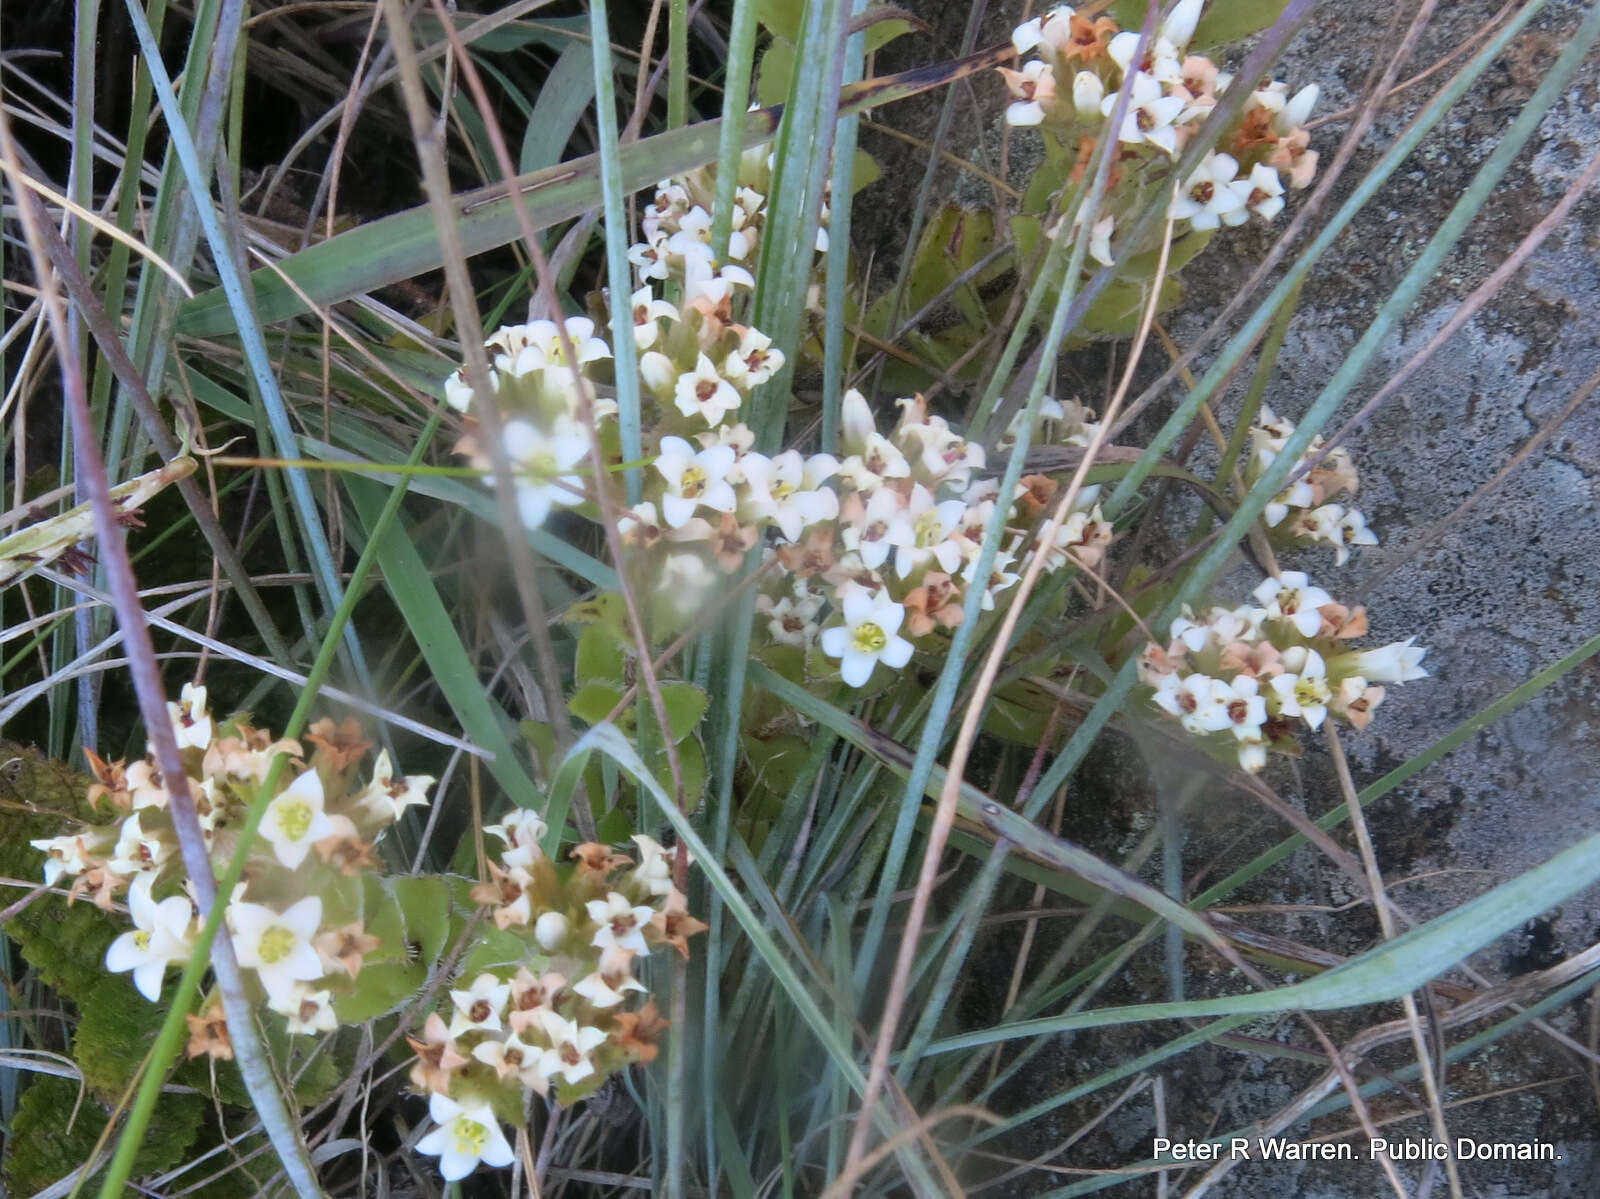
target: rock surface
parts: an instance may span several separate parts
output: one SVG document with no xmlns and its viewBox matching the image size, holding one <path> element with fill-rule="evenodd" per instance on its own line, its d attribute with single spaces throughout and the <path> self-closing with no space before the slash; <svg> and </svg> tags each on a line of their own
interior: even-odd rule
<svg viewBox="0 0 1600 1199">
<path fill-rule="evenodd" d="M 1585 401 L 1500 486 L 1479 494 L 1600 368 L 1600 192 L 1591 191 L 1509 285 L 1350 440 L 1364 483 L 1358 502 L 1384 541 L 1341 569 L 1315 550 L 1288 560 L 1338 596 L 1370 606 L 1375 643 L 1418 634 L 1433 678 L 1395 690 L 1369 731 L 1344 738 L 1359 785 L 1412 756 L 1600 631 L 1600 398 Z M 1373 806 L 1369 814 L 1380 863 L 1398 901 L 1420 920 L 1437 915 L 1600 830 L 1600 656 L 1594 657 Z M 1298 419 L 1355 343 L 1576 28 L 1585 5 L 1553 1 L 1368 207 L 1315 271 L 1304 292 L 1267 399 L 1280 414 Z M 1452 1066 L 1446 1098 L 1452 1136 L 1554 1143 L 1558 1162 L 1469 1162 L 1462 1167 L 1468 1194 L 1514 1197 L 1595 1195 L 1597 1094 L 1583 1078 L 1592 1067 L 1538 1032 L 1523 1031 Z M 1591 60 L 1383 350 L 1344 415 L 1417 351 L 1549 210 L 1600 147 L 1600 68 Z M 1168 1116 L 1185 1136 L 1240 1127 L 1280 1107 L 1313 1076 L 1311 1069 L 1216 1049 L 1180 1057 L 1165 1073 Z M 1321 114 L 1353 104 L 1377 56 L 1392 48 L 1414 9 L 1370 0 L 1322 5 L 1276 72 L 1281 79 L 1322 84 Z M 1359 1134 L 1356 1163 L 1243 1162 L 1213 1194 L 1280 1199 L 1362 1199 L 1388 1191 Z M 1471 961 L 1494 982 L 1548 966 L 1600 940 L 1600 888 L 1591 888 Z M 1219 239 L 1189 273 L 1187 302 L 1166 323 L 1178 345 L 1193 340 L 1257 262 L 1267 235 L 1244 230 Z M 1159 1043 L 1143 1031 L 1087 1035 L 1046 1052 L 1009 1097 L 1022 1107 Z M 1148 1157 L 1154 1126 L 1149 1093 L 1132 1100 L 1057 1164 L 1103 1167 Z M 1320 855 L 1304 851 L 1242 898 L 1252 903 L 1341 905 L 1357 894 Z M 1373 944 L 1376 924 L 1361 912 L 1243 917 L 1261 929 L 1347 954 Z M 1498 12 L 1489 0 L 1441 4 L 1405 76 L 1444 59 Z M 964 97 L 952 126 L 951 149 L 995 169 L 1001 92 L 997 82 L 976 80 L 981 119 Z M 1337 204 L 1464 55 L 1387 107 L 1339 186 Z M 1114 857 L 1120 834 L 1149 823 L 1150 796 L 1123 777 L 1104 811 L 1084 818 L 1083 838 Z M 1327 757 L 1317 751 L 1268 780 L 1314 815 L 1341 803 Z M 1193 819 L 1186 874 L 1237 839 L 1253 812 Z M 875 204 L 857 222 L 882 263 L 897 262 L 907 205 Z M 909 4 L 935 28 L 911 54 L 956 54 L 967 5 Z M 1071 1107 L 1035 1122 L 1017 1157 L 1047 1153 L 1100 1108 Z M 864 141 L 913 195 L 924 159 Z M 1552 1014 L 1552 1025 L 1590 1045 L 1593 997 Z M 991 6 L 979 46 L 1001 41 L 1019 14 L 1010 6 Z M 925 103 L 889 118 L 924 137 L 933 129 L 938 105 Z M 1354 1126 L 1348 1111 L 1289 1131 L 1297 1139 Z M 1093 350 L 1063 364 L 1063 376 L 1093 381 L 1101 359 Z M 987 189 L 949 176 L 935 193 L 981 201 Z M 1072 1179 L 1033 1174 L 1008 1193 L 1033 1194 Z M 1313 135 L 1327 162 L 1345 125 L 1331 121 Z M 1158 963 L 1149 973 L 1153 994 L 1130 992 L 1096 1002 L 1165 998 Z M 1394 1140 L 1429 1136 L 1425 1118 L 1388 1126 Z M 1334 1014 L 1323 1022 L 1336 1041 L 1361 1027 Z M 1027 134 L 1012 136 L 1011 166 L 1028 157 Z M 1143 768 L 1115 752 L 1104 773 Z M 1396 1069 L 1411 1060 L 1403 1046 L 1380 1063 Z M 1155 1194 L 1148 1180 L 1109 1193 Z M 1288 1025 L 1282 1037 L 1308 1044 L 1306 1030 Z M 1422 1168 L 1410 1163 L 1399 1171 L 1414 1187 Z M 1007 942 L 990 948 L 1005 972 Z M 1199 1175 L 1170 1178 L 1178 1194 Z M 1227 868 L 1246 859 L 1234 844 Z"/>
</svg>

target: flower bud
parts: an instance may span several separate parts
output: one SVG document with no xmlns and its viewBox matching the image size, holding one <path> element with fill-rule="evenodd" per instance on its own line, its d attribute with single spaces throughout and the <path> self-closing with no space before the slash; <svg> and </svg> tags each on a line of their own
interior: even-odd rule
<svg viewBox="0 0 1600 1199">
<path fill-rule="evenodd" d="M 534 929 L 535 938 L 541 948 L 551 952 L 555 951 L 567 937 L 568 929 L 568 921 L 565 915 L 556 911 L 547 911 L 538 916 Z"/>
<path fill-rule="evenodd" d="M 1105 91 L 1103 83 L 1097 75 L 1088 71 L 1080 71 L 1075 77 L 1073 85 L 1073 104 L 1079 116 L 1087 118 L 1098 118 Z"/>
</svg>

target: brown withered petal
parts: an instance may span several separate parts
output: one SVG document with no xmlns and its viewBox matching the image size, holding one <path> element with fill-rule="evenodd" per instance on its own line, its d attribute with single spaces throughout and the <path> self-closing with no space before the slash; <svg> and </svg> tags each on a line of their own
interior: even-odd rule
<svg viewBox="0 0 1600 1199">
<path fill-rule="evenodd" d="M 186 1049 L 186 1056 L 191 1059 L 204 1054 L 218 1060 L 233 1060 L 234 1053 L 220 1002 L 213 1002 L 200 1014 L 189 1013 L 185 1015 L 190 1034 Z"/>
</svg>

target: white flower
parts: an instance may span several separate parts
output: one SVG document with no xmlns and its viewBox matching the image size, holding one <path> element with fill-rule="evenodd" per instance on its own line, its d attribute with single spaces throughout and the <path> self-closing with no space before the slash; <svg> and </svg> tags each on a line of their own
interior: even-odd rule
<svg viewBox="0 0 1600 1199">
<path fill-rule="evenodd" d="M 1253 590 L 1253 594 L 1266 609 L 1268 618 L 1288 620 L 1305 638 L 1315 637 L 1321 626 L 1320 608 L 1332 602 L 1331 596 L 1324 590 L 1310 585 L 1306 573 L 1290 571 L 1265 580 Z"/>
<path fill-rule="evenodd" d="M 338 1020 L 331 1003 L 331 990 L 314 990 L 302 983 L 297 984 L 282 1012 L 285 1016 L 287 1030 L 291 1033 L 310 1035 L 318 1033 L 334 1031 L 338 1026 Z"/>
<path fill-rule="evenodd" d="M 906 507 L 901 514 L 901 520 L 909 525 L 909 538 L 896 541 L 895 569 L 902 579 L 931 562 L 935 562 L 943 573 L 954 573 L 962 563 L 962 549 L 951 536 L 965 514 L 966 506 L 960 499 L 935 503 L 932 492 L 918 483 L 914 487 Z"/>
<path fill-rule="evenodd" d="M 499 1031 L 502 1027 L 500 1018 L 508 1002 L 511 986 L 491 973 L 480 973 L 466 990 L 453 989 L 450 993 L 454 1009 L 449 1029 L 450 1036 L 455 1037 L 469 1031 Z"/>
<path fill-rule="evenodd" d="M 438 1156 L 441 1175 L 447 1181 L 456 1181 L 470 1174 L 480 1161 L 491 1166 L 502 1167 L 511 1164 L 514 1154 L 489 1104 L 481 1100 L 458 1103 L 446 1095 L 435 1092 L 430 1097 L 429 1114 L 438 1126 L 422 1138 L 416 1145 L 418 1153 Z"/>
<path fill-rule="evenodd" d="M 156 870 L 173 853 L 173 846 L 168 844 L 157 834 L 148 834 L 143 830 L 140 813 L 136 811 L 126 818 L 120 827 L 119 838 L 106 865 L 112 872 L 123 875 L 131 875 Z"/>
<path fill-rule="evenodd" d="M 706 247 L 704 254 L 686 257 L 683 264 L 683 303 L 685 307 L 693 305 L 699 308 L 714 310 L 731 301 L 734 287 L 754 288 L 754 277 L 744 268 L 730 264 L 717 271 Z"/>
<path fill-rule="evenodd" d="M 862 687 L 868 682 L 878 661 L 894 669 L 903 668 L 910 660 L 914 648 L 909 641 L 896 635 L 904 619 L 904 606 L 894 602 L 885 592 L 872 593 L 854 587 L 844 596 L 842 605 L 844 624 L 824 630 L 819 641 L 825 654 L 841 660 L 841 678 L 850 687 Z"/>
<path fill-rule="evenodd" d="M 1300 646 L 1294 646 L 1284 651 L 1282 658 L 1285 672 L 1272 678 L 1270 684 L 1277 697 L 1280 716 L 1299 716 L 1313 729 L 1319 728 L 1326 717 L 1328 704 L 1332 697 L 1326 674 L 1326 663 L 1316 650 Z"/>
<path fill-rule="evenodd" d="M 1006 108 L 1005 120 L 1010 125 L 1018 127 L 1038 126 L 1046 116 L 1041 100 L 1054 98 L 1056 88 L 1053 68 L 1049 63 L 1035 59 L 1025 64 L 1020 72 L 1002 68 L 1012 96 L 1017 98 Z"/>
<path fill-rule="evenodd" d="M 793 449 L 770 458 L 752 453 L 744 458 L 742 466 L 749 493 L 746 501 L 753 517 L 772 520 L 788 541 L 798 541 L 806 527 L 838 516 L 839 507 L 837 495 L 819 484 L 838 469 L 832 456 L 818 454 L 807 460 Z"/>
<path fill-rule="evenodd" d="M 52 838 L 30 840 L 29 845 L 47 854 L 44 866 L 44 883 L 52 887 L 63 874 L 76 875 L 88 869 L 91 863 L 87 846 L 82 835 L 65 835 Z"/>
<path fill-rule="evenodd" d="M 877 432 L 870 408 L 864 396 L 856 389 L 849 389 L 841 399 L 841 445 L 848 456 L 839 468 L 838 474 L 849 486 L 865 493 L 875 491 L 885 479 L 906 478 L 910 473 L 909 465 L 898 447 Z"/>
<path fill-rule="evenodd" d="M 325 970 L 313 944 L 321 920 L 322 902 L 320 896 L 311 896 L 300 900 L 281 913 L 265 905 L 236 901 L 229 905 L 227 913 L 239 965 L 255 970 L 273 1007 L 280 1008 L 291 1000 L 297 983 L 322 978 Z"/>
<path fill-rule="evenodd" d="M 1159 33 L 1147 45 L 1144 58 L 1135 68 L 1132 60 L 1139 43 L 1139 32 L 1132 30 L 1126 30 L 1115 35 L 1106 46 L 1107 55 L 1129 76 L 1137 77 L 1142 75 L 1159 85 L 1177 85 L 1182 83 L 1182 72 L 1178 46 L 1169 38 Z M 1179 106 L 1174 112 L 1182 109 L 1183 99 L 1175 97 Z"/>
<path fill-rule="evenodd" d="M 213 722 L 207 710 L 207 692 L 205 687 L 186 682 L 182 687 L 179 704 L 168 703 L 167 709 L 174 728 L 179 749 L 192 748 L 204 750 L 209 746 L 213 732 Z"/>
<path fill-rule="evenodd" d="M 841 536 L 844 547 L 858 552 L 864 565 L 873 570 L 880 568 L 887 559 L 891 549 L 914 541 L 914 531 L 905 514 L 905 502 L 897 491 L 885 488 L 871 494 L 859 524 L 845 527 Z"/>
<path fill-rule="evenodd" d="M 376 819 L 385 822 L 398 820 L 407 806 L 428 804 L 427 792 L 435 780 L 432 776 L 404 776 L 396 773 L 386 750 L 382 750 L 375 764 L 372 780 L 357 798 L 356 802 L 371 812 Z"/>
<path fill-rule="evenodd" d="M 595 1070 L 588 1056 L 607 1040 L 607 1033 L 597 1028 L 579 1026 L 576 1022 L 567 1020 L 547 1008 L 538 1012 L 540 1025 L 553 1046 L 542 1054 L 535 1068 L 538 1074 L 548 1081 L 559 1075 L 564 1077 L 568 1083 L 576 1083 L 593 1074 Z"/>
<path fill-rule="evenodd" d="M 1267 719 L 1265 699 L 1259 693 L 1259 681 L 1253 677 L 1241 674 L 1228 685 L 1231 694 L 1224 701 L 1224 708 L 1236 739 L 1241 742 L 1259 741 L 1261 727 Z"/>
<path fill-rule="evenodd" d="M 334 824 L 324 809 L 324 791 L 320 776 L 315 769 L 307 769 L 285 790 L 273 799 L 266 808 L 260 827 L 261 835 L 271 844 L 278 861 L 289 869 L 297 869 L 305 859 L 315 841 L 334 835 Z"/>
<path fill-rule="evenodd" d="M 700 416 L 710 425 L 720 424 L 727 414 L 736 411 L 743 401 L 738 391 L 717 369 L 707 356 L 701 351 L 694 370 L 680 375 L 674 387 L 674 402 L 679 411 L 686 417 Z"/>
<path fill-rule="evenodd" d="M 668 605 L 680 619 L 699 609 L 713 588 L 724 580 L 721 572 L 713 570 L 704 557 L 695 553 L 671 554 L 662 565 L 656 582 L 655 593 L 665 598 Z"/>
<path fill-rule="evenodd" d="M 566 368 L 572 367 L 562 343 L 563 328 L 579 366 L 612 356 L 610 347 L 602 338 L 595 336 L 595 323 L 587 317 L 568 317 L 560 327 L 552 320 L 537 320 L 524 325 L 502 327 L 489 337 L 487 345 L 503 352 L 510 361 L 506 364 L 509 374 L 523 376 L 549 367 Z"/>
<path fill-rule="evenodd" d="M 157 903 L 152 897 L 153 876 L 146 874 L 135 879 L 128 892 L 128 902 L 135 929 L 122 934 L 107 948 L 105 967 L 115 973 L 130 971 L 137 990 L 152 1003 L 159 1000 L 164 972 L 169 963 L 186 961 L 190 954 L 193 907 L 184 896 L 172 896 Z"/>
<path fill-rule="evenodd" d="M 1222 731 L 1231 725 L 1226 703 L 1233 697 L 1232 689 L 1224 681 L 1196 673 L 1180 679 L 1175 673 L 1163 676 L 1155 691 L 1154 702 L 1164 710 L 1177 717 L 1186 731 L 1196 735 Z"/>
<path fill-rule="evenodd" d="M 646 285 L 633 293 L 630 299 L 636 347 L 641 350 L 648 350 L 654 346 L 660 335 L 660 321 L 664 319 L 677 320 L 680 314 L 675 306 L 668 302 L 657 298 L 652 288 Z"/>
<path fill-rule="evenodd" d="M 526 1078 L 538 1085 L 543 1082 L 534 1072 L 534 1065 L 543 1051 L 541 1047 L 523 1041 L 516 1033 L 512 1033 L 504 1041 L 488 1040 L 481 1042 L 472 1049 L 471 1056 L 479 1061 L 491 1066 L 502 1079 L 515 1075 Z"/>
<path fill-rule="evenodd" d="M 779 643 L 802 647 L 807 646 L 819 627 L 814 620 L 816 607 L 786 595 L 775 602 L 766 596 L 759 596 L 757 602 L 758 610 L 768 617 L 767 626 L 770 635 Z"/>
<path fill-rule="evenodd" d="M 746 328 L 737 349 L 729 353 L 723 364 L 723 374 L 742 389 L 747 391 L 769 380 L 783 366 L 785 359 L 782 352 L 771 348 L 771 339 L 755 328 Z"/>
<path fill-rule="evenodd" d="M 650 895 L 659 897 L 670 895 L 674 888 L 672 880 L 672 852 L 647 835 L 635 834 L 631 838 L 639 848 L 640 860 L 632 875 L 633 881 L 647 890 Z"/>
<path fill-rule="evenodd" d="M 603 949 L 621 948 L 648 954 L 649 948 L 643 936 L 643 928 L 647 926 L 654 914 L 651 908 L 644 906 L 635 906 L 622 894 L 612 891 L 604 898 L 586 902 L 586 909 L 589 916 L 598 926 L 591 940 L 591 945 Z"/>
<path fill-rule="evenodd" d="M 624 1001 L 628 992 L 644 993 L 648 990 L 631 975 L 632 952 L 607 949 L 602 955 L 596 970 L 573 986 L 572 990 L 586 1000 L 594 1007 L 602 1009 L 616 1006 Z"/>
<path fill-rule="evenodd" d="M 500 838 L 507 847 L 501 856 L 503 863 L 509 868 L 531 869 L 535 862 L 544 857 L 540 843 L 546 834 L 547 826 L 538 814 L 529 809 L 513 808 L 505 814 L 499 824 L 485 826 L 484 831 Z"/>
<path fill-rule="evenodd" d="M 502 442 L 514 476 L 519 514 L 526 529 L 536 529 L 543 525 L 553 505 L 572 506 L 583 501 L 583 479 L 571 472 L 589 453 L 588 434 L 573 421 L 559 421 L 554 432 L 546 433 L 527 420 L 509 420 L 502 429 Z M 484 479 L 487 485 L 494 486 L 493 475 Z"/>
<path fill-rule="evenodd" d="M 1131 76 L 1124 86 L 1130 89 L 1130 102 L 1119 133 L 1120 141 L 1132 144 L 1151 144 L 1171 155 L 1176 154 L 1177 140 L 1173 122 L 1183 110 L 1184 102 L 1181 97 L 1166 95 L 1158 81 L 1147 73 L 1140 72 Z M 1102 114 L 1109 117 L 1115 108 L 1119 92 L 1106 96 L 1102 103 Z M 1120 34 L 1111 44 L 1114 52 L 1117 40 L 1129 34 Z"/>
<path fill-rule="evenodd" d="M 725 478 L 735 462 L 736 452 L 731 446 L 717 445 L 697 451 L 680 437 L 669 436 L 662 438 L 655 469 L 667 483 L 668 490 L 661 499 L 662 514 L 670 528 L 681 528 L 701 505 L 719 512 L 733 512 L 737 505 L 736 495 Z"/>
<path fill-rule="evenodd" d="M 1248 188 L 1245 202 L 1248 208 L 1264 220 L 1272 220 L 1284 207 L 1284 190 L 1280 174 L 1275 168 L 1263 163 L 1257 163 L 1245 183 Z"/>
<path fill-rule="evenodd" d="M 1288 489 L 1266 505 L 1262 516 L 1269 528 L 1280 524 L 1292 508 L 1307 508 L 1316 503 L 1316 493 L 1314 487 L 1304 478 L 1291 485 Z"/>
<path fill-rule="evenodd" d="M 1360 675 L 1370 683 L 1402 683 L 1429 677 L 1428 672 L 1419 665 L 1427 651 L 1426 647 L 1415 647 L 1413 637 L 1403 642 L 1391 643 L 1379 648 L 1340 656 L 1337 661 L 1340 669 Z"/>
<path fill-rule="evenodd" d="M 666 280 L 669 276 L 669 270 L 666 259 L 667 253 L 667 240 L 665 236 L 651 237 L 649 241 L 631 245 L 627 255 L 629 262 L 634 265 L 638 280 L 642 283 L 647 283 L 653 280 Z"/>
<path fill-rule="evenodd" d="M 1213 153 L 1204 159 L 1171 202 L 1169 213 L 1174 220 L 1188 220 L 1195 230 L 1214 230 L 1225 217 L 1244 211 L 1245 197 L 1234 184 L 1238 169 L 1238 161 L 1226 153 Z"/>
<path fill-rule="evenodd" d="M 555 911 L 546 911 L 536 919 L 534 929 L 534 936 L 539 945 L 548 952 L 553 952 L 560 947 L 567 937 L 569 926 L 568 918 L 562 913 Z"/>
<path fill-rule="evenodd" d="M 1348 508 L 1339 520 L 1336 535 L 1337 542 L 1336 563 L 1342 565 L 1348 556 L 1348 546 L 1371 546 L 1379 544 L 1378 538 L 1367 525 L 1365 517 L 1358 509 Z"/>
</svg>

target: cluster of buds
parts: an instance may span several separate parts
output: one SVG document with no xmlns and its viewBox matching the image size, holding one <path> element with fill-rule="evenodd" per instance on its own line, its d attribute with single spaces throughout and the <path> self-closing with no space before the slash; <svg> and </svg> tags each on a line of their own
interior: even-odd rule
<svg viewBox="0 0 1600 1199">
<path fill-rule="evenodd" d="M 371 747 L 355 721 L 318 720 L 305 737 L 309 753 L 295 740 L 278 739 L 238 718 L 218 723 L 207 709 L 206 688 L 189 684 L 169 710 L 202 833 L 218 876 L 233 857 L 249 808 L 259 802 L 275 758 L 288 755 L 249 852 L 242 884 L 229 899 L 226 916 L 240 966 L 260 985 L 268 1007 L 284 1016 L 289 1031 L 310 1035 L 337 1027 L 334 1006 L 379 943 L 360 922 L 324 921 L 324 894 L 377 865 L 373 845 L 408 806 L 426 804 L 432 778 L 402 776 L 381 752 L 368 782 L 357 782 L 357 767 Z M 87 796 L 92 807 L 112 814 L 114 822 L 31 843 L 46 854 L 45 881 L 72 877 L 70 899 L 86 893 L 109 912 L 115 896 L 125 891 L 134 928 L 112 942 L 105 963 L 111 972 L 131 972 L 135 986 L 149 1001 L 158 1001 L 167 967 L 188 961 L 198 929 L 192 887 L 183 870 L 170 805 L 169 785 L 153 758 L 109 763 L 86 751 L 96 779 Z M 219 1019 L 190 1018 L 197 1034 L 190 1051 L 232 1056 Z"/>
<path fill-rule="evenodd" d="M 1351 547 L 1377 545 L 1378 540 L 1359 508 L 1333 500 L 1355 496 L 1360 480 L 1346 449 L 1337 446 L 1266 506 L 1263 515 L 1275 538 L 1288 545 L 1328 544 L 1334 547 L 1336 564 L 1342 565 L 1348 560 Z M 1256 422 L 1249 430 L 1252 452 L 1244 473 L 1245 485 L 1252 485 L 1279 455 L 1296 426 L 1263 405 Z M 1308 456 L 1319 453 L 1323 443 L 1320 436 L 1312 441 Z M 1296 474 L 1308 462 L 1306 456 L 1296 462 Z"/>
<path fill-rule="evenodd" d="M 1106 122 L 1126 90 L 1127 108 L 1117 135 L 1119 150 L 1091 237 L 1091 255 L 1109 265 L 1117 215 L 1137 208 L 1143 161 L 1174 159 L 1206 120 L 1232 81 L 1209 57 L 1186 52 L 1203 9 L 1203 0 L 1181 0 L 1135 62 L 1140 36 L 1107 17 L 1090 17 L 1062 4 L 1016 27 L 1012 40 L 1017 53 L 1035 55 L 1019 69 L 998 68 L 1012 97 L 1005 118 L 1013 126 L 1039 127 L 1075 156 L 1074 178 L 1080 178 Z M 1317 160 L 1304 125 L 1319 93 L 1313 84 L 1291 96 L 1285 83 L 1274 81 L 1252 93 L 1244 109 L 1178 191 L 1169 208 L 1173 219 L 1197 231 L 1246 223 L 1253 215 L 1270 222 L 1284 207 L 1285 184 L 1304 189 L 1314 176 Z"/>
<path fill-rule="evenodd" d="M 1420 663 L 1427 650 L 1414 645 L 1414 638 L 1369 650 L 1355 650 L 1348 643 L 1367 634 L 1368 622 L 1365 608 L 1340 605 L 1298 571 L 1267 578 L 1252 594 L 1257 602 L 1232 609 L 1215 607 L 1199 619 L 1188 609 L 1171 623 L 1169 645 L 1148 644 L 1139 661 L 1140 680 L 1154 690 L 1152 701 L 1219 758 L 1235 758 L 1241 768 L 1255 773 L 1266 765 L 1268 751 L 1298 752 L 1298 727 L 1320 728 L 1330 715 L 1358 729 L 1365 728 L 1385 696 L 1385 686 L 1428 677 Z"/>
<path fill-rule="evenodd" d="M 516 811 L 484 830 L 504 842 L 497 860 L 489 862 L 490 881 L 474 889 L 472 898 L 489 907 L 496 927 L 519 935 L 525 947 L 521 963 L 477 974 L 450 993 L 448 1010 L 428 1015 L 421 1038 L 408 1038 L 417 1058 L 409 1075 L 419 1091 L 428 1092 L 434 1127 L 418 1142 L 418 1152 L 439 1156 L 442 1177 L 453 1181 L 471 1172 L 480 1161 L 496 1166 L 509 1164 L 512 1156 L 499 1120 L 520 1123 L 529 1092 L 570 1101 L 591 1091 L 616 1070 L 657 1057 L 657 1038 L 666 1025 L 634 971 L 635 960 L 666 944 L 688 957 L 688 939 L 706 927 L 687 913 L 686 899 L 673 880 L 687 870 L 688 856 L 636 835 L 638 862 L 595 842 L 571 850 L 572 866 L 558 866 L 540 848 L 547 828 L 532 812 Z"/>
</svg>

